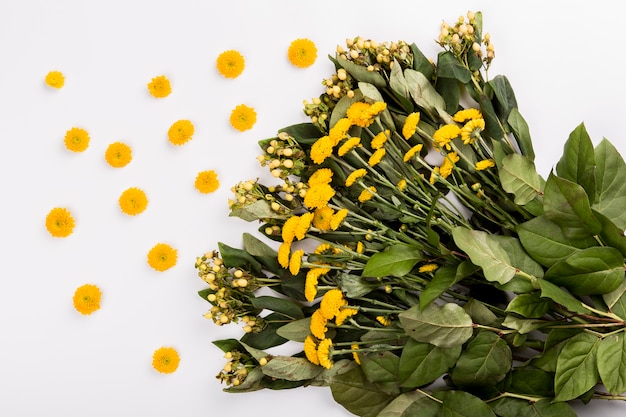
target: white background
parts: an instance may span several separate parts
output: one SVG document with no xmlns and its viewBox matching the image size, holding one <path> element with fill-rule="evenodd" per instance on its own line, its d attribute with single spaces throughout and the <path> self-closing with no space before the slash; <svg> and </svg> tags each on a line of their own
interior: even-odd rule
<svg viewBox="0 0 626 417">
<path fill-rule="evenodd" d="M 609 1 L 325 1 L 164 1 L 0 0 L 0 178 L 2 189 L 0 211 L 0 416 L 170 416 L 251 415 L 348 416 L 347 412 L 334 403 L 328 389 L 312 388 L 236 395 L 223 393 L 215 375 L 225 362 L 211 340 L 241 335 L 238 327 L 218 328 L 202 317 L 209 305 L 195 294 L 204 287 L 193 267 L 195 257 L 223 242 L 238 247 L 242 230 L 253 231 L 257 227 L 229 217 L 226 202 L 233 183 L 266 174 L 256 163 L 257 140 L 273 136 L 278 128 L 305 120 L 301 110 L 301 101 L 321 94 L 321 80 L 332 73 L 332 65 L 325 57 L 347 38 L 360 35 L 381 42 L 401 39 L 417 43 L 428 56 L 435 57 L 439 47 L 434 43 L 442 19 L 451 22 L 469 10 L 483 10 L 485 31 L 491 33 L 497 54 L 490 75 L 506 74 L 514 87 L 521 112 L 531 127 L 540 172 L 547 176 L 571 130 L 584 121 L 595 143 L 605 135 L 626 155 L 623 51 L 625 6 Z M 320 57 L 312 68 L 295 69 L 285 57 L 290 41 L 305 36 L 317 43 Z M 66 239 L 53 239 L 43 226 L 47 212 L 57 206 L 70 208 L 77 221 L 74 233 Z M 102 310 L 83 317 L 72 308 L 72 292 L 83 283 L 94 283 L 103 290 Z M 159 241 L 179 249 L 178 266 L 160 274 L 146 265 L 146 252 Z M 116 202 L 121 192 L 132 185 L 144 189 L 150 201 L 146 212 L 133 218 L 121 213 Z M 234 81 L 220 77 L 215 68 L 215 58 L 226 49 L 237 49 L 246 57 L 246 70 Z M 169 375 L 157 374 L 151 367 L 151 353 L 160 346 L 174 346 L 182 356 L 178 371 Z M 242 102 L 257 109 L 258 121 L 252 130 L 238 133 L 227 123 L 231 109 Z M 133 148 L 133 162 L 123 169 L 111 169 L 102 157 L 109 143 L 122 140 Z M 167 142 L 167 129 L 177 119 L 190 119 L 197 129 L 192 141 L 179 148 Z M 64 149 L 63 133 L 75 125 L 87 129 L 92 137 L 89 148 L 79 155 Z M 222 184 L 217 193 L 200 195 L 192 185 L 198 171 L 215 169 Z M 597 402 L 577 409 L 581 416 L 624 416 L 626 404 Z M 174 92 L 160 101 L 149 96 L 145 86 L 153 76 L 168 75 Z M 44 77 L 49 70 L 61 70 L 66 76 L 66 86 L 58 91 L 44 86 Z"/>
</svg>

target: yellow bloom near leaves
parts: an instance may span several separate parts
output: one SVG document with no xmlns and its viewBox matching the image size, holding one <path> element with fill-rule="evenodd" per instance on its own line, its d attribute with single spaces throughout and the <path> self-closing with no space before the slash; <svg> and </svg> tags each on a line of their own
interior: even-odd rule
<svg viewBox="0 0 626 417">
<path fill-rule="evenodd" d="M 372 139 L 371 144 L 372 149 L 378 149 L 382 148 L 384 144 L 387 140 L 390 133 L 390 130 L 386 130 L 379 133 Z"/>
<path fill-rule="evenodd" d="M 172 373 L 176 371 L 179 365 L 180 361 L 180 357 L 176 349 L 172 347 L 161 347 L 154 351 L 152 358 L 152 365 L 154 369 L 160 373 L 168 374 Z"/>
<path fill-rule="evenodd" d="M 367 174 L 367 173 L 366 169 L 362 168 L 356 170 L 349 174 L 345 181 L 345 185 L 346 187 L 350 187 L 360 178 L 361 178 Z"/>
<path fill-rule="evenodd" d="M 293 252 L 291 255 L 289 263 L 289 270 L 292 275 L 297 275 L 299 272 L 301 267 L 302 261 L 302 257 L 304 254 L 304 250 L 300 249 Z"/>
<path fill-rule="evenodd" d="M 308 335 L 304 341 L 303 349 L 306 357 L 310 362 L 316 365 L 319 365 L 319 361 L 317 353 L 317 341 L 312 335 Z"/>
<path fill-rule="evenodd" d="M 361 145 L 360 144 L 361 138 L 359 137 L 352 137 L 348 139 L 338 148 L 337 154 L 340 156 L 343 156 L 349 152 L 356 147 Z"/>
<path fill-rule="evenodd" d="M 107 148 L 105 152 L 105 160 L 111 167 L 116 168 L 120 168 L 124 167 L 130 163 L 132 159 L 132 149 L 127 144 L 120 142 L 115 142 L 110 144 Z"/>
<path fill-rule="evenodd" d="M 53 208 L 46 217 L 46 228 L 53 237 L 57 237 L 64 238 L 70 235 L 73 231 L 75 225 L 75 221 L 69 210 L 65 208 Z"/>
<path fill-rule="evenodd" d="M 330 130 L 328 135 L 332 143 L 332 146 L 336 146 L 341 140 L 345 138 L 349 130 L 352 126 L 352 121 L 347 118 L 340 118 Z"/>
<path fill-rule="evenodd" d="M 375 151 L 370 157 L 368 161 L 368 165 L 373 167 L 374 166 L 380 163 L 382 157 L 386 154 L 386 150 L 384 148 L 380 148 Z"/>
<path fill-rule="evenodd" d="M 67 131 L 64 138 L 65 148 L 73 152 L 83 152 L 88 148 L 90 140 L 89 134 L 86 130 L 81 128 L 74 127 Z"/>
<path fill-rule="evenodd" d="M 194 126 L 191 121 L 187 120 L 179 120 L 172 124 L 168 131 L 168 141 L 174 145 L 178 146 L 182 145 L 191 140 L 193 134 L 195 130 Z"/>
<path fill-rule="evenodd" d="M 328 206 L 320 207 L 315 209 L 314 213 L 313 222 L 313 226 L 321 231 L 328 231 L 331 227 L 331 219 L 334 214 L 334 210 Z"/>
<path fill-rule="evenodd" d="M 374 186 L 370 186 L 369 188 L 363 190 L 358 197 L 359 202 L 364 202 L 369 200 L 373 198 L 374 194 L 377 190 Z"/>
<path fill-rule="evenodd" d="M 248 130 L 252 128 L 256 122 L 257 118 L 257 114 L 254 108 L 248 106 L 244 104 L 240 104 L 233 109 L 230 116 L 230 123 L 232 127 L 241 132 Z"/>
<path fill-rule="evenodd" d="M 338 314 L 341 307 L 347 305 L 347 302 L 344 298 L 343 293 L 341 289 L 336 288 L 330 290 L 325 293 L 321 300 L 319 310 L 324 318 L 330 320 Z"/>
<path fill-rule="evenodd" d="M 177 250 L 173 248 L 169 245 L 162 243 L 158 243 L 149 251 L 147 257 L 147 261 L 150 266 L 157 271 L 162 272 L 171 268 L 176 265 L 177 261 Z"/>
<path fill-rule="evenodd" d="M 478 119 L 482 118 L 482 114 L 479 109 L 472 108 L 461 110 L 454 114 L 453 120 L 459 123 L 464 123 L 469 120 Z"/>
<path fill-rule="evenodd" d="M 322 184 L 311 188 L 307 191 L 304 198 L 304 202 L 305 206 L 311 209 L 326 206 L 330 200 L 335 194 L 334 189 L 330 185 L 326 184 Z"/>
<path fill-rule="evenodd" d="M 317 292 L 317 287 L 319 279 L 322 275 L 326 275 L 330 270 L 330 268 L 312 268 L 307 272 L 305 282 L 305 288 L 304 293 L 307 301 L 312 302 L 316 298 Z"/>
<path fill-rule="evenodd" d="M 418 144 L 410 149 L 406 152 L 403 158 L 403 161 L 406 162 L 410 161 L 414 156 L 422 150 L 423 146 L 422 144 Z"/>
<path fill-rule="evenodd" d="M 322 184 L 327 184 L 331 183 L 333 174 L 332 170 L 328 168 L 322 168 L 315 171 L 309 178 L 308 183 L 310 187 Z"/>
<path fill-rule="evenodd" d="M 310 227 L 312 221 L 314 217 L 314 213 L 307 212 L 298 217 L 298 222 L 294 230 L 294 234 L 296 239 L 300 240 L 304 239 Z"/>
<path fill-rule="evenodd" d="M 461 136 L 464 144 L 469 144 L 473 143 L 476 138 L 480 136 L 480 132 L 485 129 L 485 122 L 483 118 L 474 119 L 470 120 L 465 124 L 461 130 Z"/>
<path fill-rule="evenodd" d="M 403 137 L 408 140 L 410 138 L 415 134 L 420 118 L 420 112 L 415 112 L 408 115 L 403 126 L 402 131 Z"/>
<path fill-rule="evenodd" d="M 144 191 L 140 189 L 135 187 L 131 187 L 124 191 L 120 196 L 118 200 L 120 208 L 122 212 L 128 215 L 134 216 L 142 213 L 146 209 L 148 204 L 148 200 L 146 195 Z"/>
<path fill-rule="evenodd" d="M 438 269 L 439 267 L 439 265 L 434 263 L 428 263 L 430 264 L 425 264 L 419 267 L 418 272 L 423 273 L 432 272 Z"/>
<path fill-rule="evenodd" d="M 164 75 L 160 75 L 152 78 L 150 82 L 147 85 L 148 90 L 151 95 L 156 98 L 165 98 L 172 92 L 170 80 Z"/>
<path fill-rule="evenodd" d="M 373 123 L 374 119 L 370 111 L 371 105 L 367 103 L 363 102 L 354 102 L 347 110 L 346 116 L 350 121 L 352 125 L 363 127 L 368 127 Z"/>
<path fill-rule="evenodd" d="M 98 286 L 91 284 L 84 284 L 76 289 L 73 298 L 73 305 L 76 310 L 83 315 L 89 315 L 100 309 L 101 296 L 102 294 Z"/>
<path fill-rule="evenodd" d="M 317 352 L 318 354 L 319 364 L 323 367 L 327 369 L 332 369 L 333 363 L 331 358 L 332 344 L 332 340 L 329 338 L 325 338 L 319 343 Z"/>
<path fill-rule="evenodd" d="M 348 212 L 348 209 L 343 208 L 338 211 L 333 215 L 331 219 L 330 224 L 332 230 L 337 230 L 338 228 L 343 222 L 347 216 Z"/>
<path fill-rule="evenodd" d="M 317 55 L 317 48 L 314 42 L 305 38 L 300 38 L 291 42 L 287 52 L 288 58 L 291 64 L 299 68 L 305 68 L 311 66 L 316 61 Z"/>
<path fill-rule="evenodd" d="M 357 344 L 352 344 L 351 347 L 353 358 L 355 362 L 359 365 L 361 364 L 360 358 L 359 358 L 357 350 L 359 349 L 359 345 Z"/>
<path fill-rule="evenodd" d="M 194 185 L 195 187 L 200 193 L 207 194 L 211 193 L 215 191 L 219 188 L 220 184 L 217 173 L 213 170 L 205 170 L 207 171 L 202 171 L 197 174 Z"/>
<path fill-rule="evenodd" d="M 458 162 L 460 158 L 455 152 L 451 152 L 446 155 L 442 164 L 439 171 L 440 175 L 444 178 L 447 178 L 452 172 L 454 168 L 456 162 Z"/>
<path fill-rule="evenodd" d="M 59 71 L 51 71 L 46 75 L 45 80 L 46 85 L 47 85 L 52 88 L 59 89 L 63 87 L 64 86 L 65 78 L 63 74 Z"/>
<path fill-rule="evenodd" d="M 476 170 L 485 170 L 487 169 L 495 166 L 495 161 L 491 159 L 487 159 L 476 162 L 475 167 Z"/>
<path fill-rule="evenodd" d="M 341 326 L 348 318 L 357 314 L 359 310 L 352 308 L 348 307 L 344 307 L 339 310 L 335 317 L 335 323 L 337 326 Z"/>
<path fill-rule="evenodd" d="M 329 136 L 323 136 L 315 141 L 311 147 L 310 152 L 310 157 L 312 161 L 316 164 L 320 164 L 326 160 L 332 153 L 335 145 Z"/>
<path fill-rule="evenodd" d="M 311 316 L 310 329 L 311 334 L 319 339 L 323 339 L 327 330 L 327 320 L 322 314 L 319 309 L 316 309 Z"/>
<path fill-rule="evenodd" d="M 292 216 L 284 222 L 281 232 L 281 236 L 284 242 L 292 242 L 296 235 L 295 231 L 300 221 L 299 216 Z"/>
<path fill-rule="evenodd" d="M 290 262 L 291 242 L 292 241 L 285 241 L 280 245 L 278 250 L 277 253 L 277 259 L 279 264 L 284 268 L 288 268 Z"/>
<path fill-rule="evenodd" d="M 449 142 L 461 135 L 461 128 L 453 123 L 449 125 L 445 125 L 436 130 L 433 135 L 433 139 L 436 143 L 436 146 L 440 149 L 446 148 L 444 149 L 450 150 L 451 148 Z"/>
<path fill-rule="evenodd" d="M 216 62 L 216 66 L 219 73 L 224 77 L 233 79 L 238 77 L 243 71 L 245 67 L 245 60 L 242 54 L 235 50 L 228 50 L 223 52 L 217 57 Z"/>
</svg>

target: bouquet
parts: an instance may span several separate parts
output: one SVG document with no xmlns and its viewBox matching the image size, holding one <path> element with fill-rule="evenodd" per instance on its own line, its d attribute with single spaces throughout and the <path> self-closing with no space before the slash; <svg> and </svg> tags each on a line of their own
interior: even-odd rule
<svg viewBox="0 0 626 417">
<path fill-rule="evenodd" d="M 336 71 L 322 83 L 321 95 L 303 106 L 311 121 L 282 128 L 275 137 L 260 141 L 259 162 L 272 174 L 267 185 L 256 179 L 243 181 L 232 188 L 231 215 L 260 223 L 259 235 L 244 233 L 242 249 L 222 244 L 195 260 L 199 276 L 209 286 L 198 293 L 212 305 L 205 316 L 218 325 L 241 323 L 244 332 L 241 338 L 214 341 L 228 361 L 217 377 L 232 392 L 328 385 L 335 400 L 353 414 L 365 417 L 416 416 L 575 416 L 570 400 L 626 399 L 626 285 L 624 260 L 626 256 L 626 163 L 607 139 L 594 146 L 582 123 L 573 130 L 554 169 L 546 179 L 537 173 L 529 129 L 518 108 L 513 89 L 505 76 L 487 77 L 495 52 L 489 34 L 483 33 L 481 13 L 470 12 L 451 25 L 443 22 L 438 42 L 442 49 L 433 63 L 415 45 L 403 41 L 381 43 L 359 37 L 349 40 L 330 57 Z M 274 348 L 287 342 L 296 348 L 293 355 L 273 353 Z"/>
</svg>

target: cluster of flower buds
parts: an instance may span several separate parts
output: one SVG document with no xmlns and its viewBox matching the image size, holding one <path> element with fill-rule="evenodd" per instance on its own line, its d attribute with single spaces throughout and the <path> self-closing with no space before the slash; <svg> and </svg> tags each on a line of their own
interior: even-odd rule
<svg viewBox="0 0 626 417">
<path fill-rule="evenodd" d="M 473 11 L 468 11 L 467 16 L 467 21 L 465 16 L 460 16 L 453 26 L 445 22 L 442 23 L 438 42 L 441 46 L 455 54 L 458 58 L 466 54 L 472 53 L 481 58 L 486 68 L 488 68 L 495 56 L 495 50 L 489 34 L 485 34 L 481 39 L 479 30 L 476 20 L 476 15 Z"/>
<path fill-rule="evenodd" d="M 242 206 L 253 203 L 263 198 L 265 193 L 262 188 L 258 183 L 258 179 L 250 180 L 242 181 L 232 187 L 231 190 L 234 195 L 234 199 L 229 199 L 228 201 L 229 207 L 238 206 Z"/>
<path fill-rule="evenodd" d="M 379 71 L 382 69 L 390 70 L 393 65 L 394 58 L 404 68 L 412 67 L 413 63 L 413 55 L 409 44 L 404 41 L 379 43 L 375 41 L 364 39 L 361 37 L 350 39 L 346 39 L 346 49 L 340 46 L 337 47 L 338 58 L 350 60 L 354 63 L 365 67 L 370 71 Z"/>
<path fill-rule="evenodd" d="M 251 357 L 247 354 L 235 350 L 235 351 L 226 352 L 224 357 L 228 361 L 216 377 L 221 382 L 234 387 L 239 386 L 246 378 L 250 368 L 255 366 Z"/>
<path fill-rule="evenodd" d="M 284 179 L 292 175 L 299 176 L 302 170 L 305 166 L 305 153 L 295 139 L 285 132 L 280 132 L 276 138 L 260 144 L 265 154 L 259 156 L 257 159 L 262 166 L 267 166 L 272 176 L 276 178 L 280 178 Z"/>
<path fill-rule="evenodd" d="M 318 127 L 322 132 L 327 132 L 328 128 L 327 124 L 331 113 L 334 108 L 336 103 L 339 100 L 333 99 L 332 95 L 324 93 L 318 98 L 313 98 L 310 103 L 307 99 L 303 101 L 304 108 L 303 109 L 304 113 L 310 118 L 312 123 Z M 325 86 L 326 81 L 322 82 Z"/>
</svg>

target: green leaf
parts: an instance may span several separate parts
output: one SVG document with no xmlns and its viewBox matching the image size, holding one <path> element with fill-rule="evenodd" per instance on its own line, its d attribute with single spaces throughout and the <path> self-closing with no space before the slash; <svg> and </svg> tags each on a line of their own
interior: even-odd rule
<svg viewBox="0 0 626 417">
<path fill-rule="evenodd" d="M 311 123 L 298 123 L 278 130 L 279 133 L 283 132 L 287 133 L 295 139 L 298 143 L 307 142 L 307 141 L 312 142 L 318 139 L 323 136 L 323 133 L 318 127 Z"/>
<path fill-rule="evenodd" d="M 416 400 L 406 408 L 401 417 L 441 417 L 442 408 L 440 403 L 430 398 L 426 397 L 423 397 Z"/>
<path fill-rule="evenodd" d="M 407 82 L 402 72 L 402 68 L 398 61 L 394 58 L 392 67 L 390 72 L 389 87 L 394 91 L 404 98 L 410 98 Z"/>
<path fill-rule="evenodd" d="M 596 218 L 601 222 L 602 226 L 602 230 L 600 234 L 601 239 L 609 246 L 611 246 L 620 251 L 626 259 L 626 237 L 623 230 L 619 229 L 612 221 L 605 216 L 598 212 L 594 210 L 592 210 Z"/>
<path fill-rule="evenodd" d="M 534 319 L 524 319 L 511 315 L 507 315 L 502 323 L 503 326 L 512 329 L 516 330 L 518 333 L 523 335 L 539 329 L 548 325 L 552 323 L 544 320 Z"/>
<path fill-rule="evenodd" d="M 517 108 L 512 108 L 507 120 L 508 123 L 516 140 L 522 154 L 530 160 L 534 162 L 535 155 L 528 125 Z"/>
<path fill-rule="evenodd" d="M 489 325 L 493 323 L 498 317 L 482 302 L 472 297 L 463 307 L 467 314 L 471 317 L 473 322 L 484 325 Z"/>
<path fill-rule="evenodd" d="M 624 332 L 622 332 L 603 338 L 599 343 L 597 355 L 597 364 L 600 377 L 604 385 L 611 394 L 618 395 L 626 391 L 626 338 Z"/>
<path fill-rule="evenodd" d="M 544 189 L 544 205 L 545 215 L 560 226 L 567 237 L 571 239 L 582 239 L 599 234 L 602 229 L 602 225 L 593 215 L 588 197 L 584 189 L 579 185 L 571 181 L 558 177 L 551 173 L 549 176 Z"/>
<path fill-rule="evenodd" d="M 461 83 L 466 84 L 471 80 L 471 72 L 461 64 L 454 56 L 451 52 L 446 51 L 438 53 L 437 68 L 437 77 L 458 79 Z"/>
<path fill-rule="evenodd" d="M 398 356 L 391 352 L 387 351 L 383 351 L 379 352 L 369 352 L 361 355 L 361 367 L 366 378 L 370 383 L 398 382 L 398 370 L 400 359 Z"/>
<path fill-rule="evenodd" d="M 499 172 L 502 188 L 515 196 L 514 200 L 515 204 L 524 205 L 533 200 L 539 195 L 541 195 L 544 184 L 542 177 L 536 171 L 535 164 L 528 158 L 522 155 L 514 153 L 506 156 L 502 161 L 502 166 Z"/>
<path fill-rule="evenodd" d="M 263 366 L 261 368 L 264 374 L 272 378 L 280 379 L 290 381 L 300 381 L 313 379 L 320 374 L 323 368 L 312 363 L 305 358 L 285 356 L 274 356 Z"/>
<path fill-rule="evenodd" d="M 294 302 L 286 299 L 269 296 L 260 296 L 252 299 L 251 302 L 254 307 L 260 309 L 265 309 L 280 313 L 294 320 L 305 318 L 300 306 Z"/>
<path fill-rule="evenodd" d="M 570 311 L 570 312 L 582 314 L 588 314 L 590 311 L 583 306 L 582 302 L 577 299 L 568 292 L 547 280 L 541 279 L 539 283 L 541 291 L 541 297 L 548 298 Z"/>
<path fill-rule="evenodd" d="M 244 250 L 231 247 L 221 242 L 218 242 L 218 250 L 225 266 L 229 268 L 241 268 L 256 274 L 260 274 L 262 270 L 262 265 L 248 253 Z"/>
<path fill-rule="evenodd" d="M 576 417 L 577 415 L 570 405 L 564 402 L 553 402 L 549 399 L 541 399 L 537 401 L 529 401 L 515 398 L 505 397 L 489 403 L 493 410 L 498 416 L 505 417 Z"/>
<path fill-rule="evenodd" d="M 368 277 L 378 277 L 393 276 L 400 277 L 405 275 L 421 260 L 425 257 L 419 249 L 403 244 L 397 244 L 387 248 L 385 251 L 377 253 L 371 256 L 363 270 L 362 275 Z"/>
<path fill-rule="evenodd" d="M 441 306 L 435 304 L 431 304 L 422 312 L 417 304 L 399 315 L 401 326 L 410 337 L 418 341 L 432 344 L 441 347 L 454 347 L 462 345 L 471 337 L 473 332 L 472 319 L 458 304 L 448 303 Z"/>
<path fill-rule="evenodd" d="M 337 284 L 342 290 L 348 298 L 357 298 L 362 297 L 380 286 L 378 282 L 371 282 L 359 275 L 344 273 L 340 273 L 335 278 Z"/>
<path fill-rule="evenodd" d="M 454 114 L 458 110 L 460 101 L 461 93 L 461 86 L 459 82 L 455 79 L 447 78 L 438 78 L 435 85 L 436 91 L 441 95 L 444 100 L 446 104 L 445 108 L 446 112 L 450 114 Z"/>
<path fill-rule="evenodd" d="M 267 323 L 261 331 L 257 333 L 246 333 L 240 340 L 244 343 L 258 349 L 265 349 L 283 344 L 288 340 L 276 334 L 277 329 L 283 326 L 284 322 L 290 321 L 290 318 L 278 313 L 273 313 L 263 318 Z"/>
<path fill-rule="evenodd" d="M 234 393 L 238 393 L 251 392 L 259 390 L 265 388 L 263 381 L 264 375 L 260 367 L 255 367 L 248 373 L 244 381 L 240 385 L 236 386 L 231 386 L 224 389 L 225 392 Z"/>
<path fill-rule="evenodd" d="M 375 71 L 368 71 L 366 67 L 356 64 L 346 59 L 338 58 L 334 62 L 345 69 L 350 75 L 360 82 L 366 82 L 374 85 L 379 88 L 385 88 L 387 84 L 383 76 Z"/>
<path fill-rule="evenodd" d="M 410 95 L 418 106 L 424 109 L 428 112 L 441 115 L 445 112 L 446 105 L 445 101 L 425 76 L 420 72 L 410 69 L 405 69 L 404 76 L 407 83 L 407 87 Z M 451 121 L 449 114 L 446 122 Z"/>
<path fill-rule="evenodd" d="M 430 384 L 446 373 L 455 363 L 461 352 L 461 346 L 450 348 L 444 348 L 435 346 L 431 344 L 418 342 L 410 338 L 403 348 L 399 364 L 399 375 L 401 383 L 400 387 L 411 388 L 419 387 Z"/>
<path fill-rule="evenodd" d="M 508 305 L 506 309 L 507 312 L 512 312 L 520 315 L 526 318 L 541 318 L 550 310 L 551 304 L 551 300 L 541 297 L 537 292 L 526 294 L 520 294 L 514 297 Z"/>
<path fill-rule="evenodd" d="M 463 227 L 456 227 L 453 231 L 453 238 L 458 247 L 468 255 L 473 263 L 482 267 L 485 278 L 489 281 L 505 284 L 521 271 L 529 275 L 539 278 L 543 275 L 543 268 L 526 253 L 518 240 L 512 237 L 493 235 L 480 231 L 467 229 Z"/>
<path fill-rule="evenodd" d="M 554 397 L 554 381 L 553 374 L 539 369 L 525 368 L 515 369 L 511 372 L 511 382 L 510 387 L 506 390 L 521 394 L 543 397 Z"/>
<path fill-rule="evenodd" d="M 626 193 L 626 165 L 622 157 L 614 146 L 608 140 L 603 139 L 595 150 L 595 158 L 596 170 L 595 174 L 596 182 L 596 197 L 593 203 L 592 207 L 612 221 L 617 227 L 623 230 L 626 229 Z"/>
<path fill-rule="evenodd" d="M 507 343 L 496 334 L 492 332 L 482 331 L 474 338 L 469 343 L 464 349 L 457 361 L 455 366 L 451 373 L 451 376 L 454 383 L 460 386 L 470 386 L 474 387 L 491 386 L 502 380 L 509 371 L 512 365 L 512 353 Z"/>
<path fill-rule="evenodd" d="M 623 280 L 618 288 L 608 293 L 602 295 L 603 299 L 606 304 L 608 308 L 612 308 L 626 293 L 626 280 Z"/>
<path fill-rule="evenodd" d="M 303 342 L 310 333 L 310 327 L 311 317 L 307 317 L 299 320 L 293 321 L 283 325 L 276 330 L 276 334 L 286 339 L 293 341 L 299 342 Z"/>
<path fill-rule="evenodd" d="M 272 210 L 270 204 L 265 200 L 257 200 L 256 202 L 238 207 L 232 209 L 228 216 L 233 217 L 237 217 L 248 222 L 265 219 L 279 219 L 283 216 Z"/>
<path fill-rule="evenodd" d="M 434 397 L 439 399 L 444 402 L 442 403 L 440 417 L 496 417 L 490 407 L 483 401 L 479 398 L 464 391 L 458 391 L 442 391 L 433 393 Z"/>
<path fill-rule="evenodd" d="M 280 266 L 277 261 L 277 255 L 276 251 L 250 233 L 244 233 L 242 237 L 244 250 L 260 262 L 266 268 L 270 271 L 276 273 L 280 270 Z"/>
<path fill-rule="evenodd" d="M 434 73 L 435 68 L 431 61 L 422 53 L 415 43 L 412 43 L 410 46 L 413 57 L 413 69 L 422 73 L 427 79 L 431 79 Z"/>
<path fill-rule="evenodd" d="M 482 94 L 477 98 L 480 105 L 481 112 L 485 121 L 485 130 L 483 133 L 483 137 L 484 137 L 499 141 L 511 151 L 506 153 L 510 153 L 513 151 L 508 144 L 503 140 L 505 134 L 501 123 L 490 99 L 486 94 Z"/>
<path fill-rule="evenodd" d="M 239 341 L 235 339 L 224 339 L 222 340 L 214 340 L 212 343 L 224 352 L 230 352 L 236 350 L 241 350 L 244 348 L 243 347 Z"/>
<path fill-rule="evenodd" d="M 512 110 L 518 108 L 517 103 L 513 89 L 508 79 L 503 75 L 498 75 L 488 82 L 494 93 L 503 119 L 507 120 Z"/>
<path fill-rule="evenodd" d="M 407 414 L 407 410 L 419 400 L 436 404 L 435 402 L 427 398 L 422 394 L 416 391 L 404 393 L 397 397 L 382 410 L 376 417 L 406 417 L 413 414 Z M 438 407 L 434 407 L 434 411 L 430 412 L 421 407 L 419 417 L 436 417 L 437 415 Z"/>
<path fill-rule="evenodd" d="M 564 260 L 557 263 L 548 269 L 545 275 L 545 279 L 550 281 L 557 285 L 565 287 L 575 295 L 605 294 L 617 289 L 624 280 L 624 259 L 619 251 L 610 247 L 591 247 L 574 253 Z"/>
<path fill-rule="evenodd" d="M 579 333 L 571 338 L 564 346 L 558 358 L 555 379 L 555 401 L 568 401 L 576 398 L 584 394 L 598 383 L 599 377 L 597 366 L 597 351 L 600 339 L 597 337 L 588 333 Z"/>
<path fill-rule="evenodd" d="M 452 286 L 458 282 L 457 277 L 457 266 L 445 266 L 438 269 L 435 273 L 433 278 L 426 286 L 420 295 L 420 308 L 423 310 Z"/>
<path fill-rule="evenodd" d="M 564 146 L 563 155 L 556 166 L 556 172 L 561 177 L 581 185 L 585 190 L 591 201 L 593 201 L 595 193 L 595 170 L 594 147 L 583 123 L 581 123 L 570 135 Z"/>
<path fill-rule="evenodd" d="M 322 370 L 311 382 L 310 380 L 310 385 L 315 386 L 329 386 L 332 382 L 333 378 L 337 376 L 345 373 L 359 366 L 354 360 L 346 359 L 341 359 L 334 361 L 332 368 L 328 369 L 322 368 Z"/>
<path fill-rule="evenodd" d="M 348 410 L 348 411 L 361 417 L 376 417 L 380 411 L 384 409 L 396 396 L 389 394 L 381 390 L 379 385 L 370 383 L 366 379 L 361 367 L 357 367 L 349 371 L 333 378 L 330 387 L 334 400 Z"/>
</svg>

